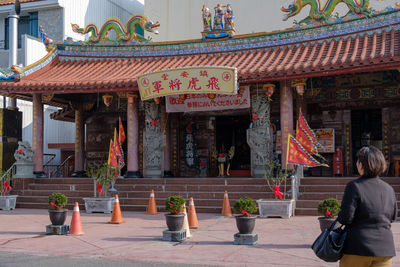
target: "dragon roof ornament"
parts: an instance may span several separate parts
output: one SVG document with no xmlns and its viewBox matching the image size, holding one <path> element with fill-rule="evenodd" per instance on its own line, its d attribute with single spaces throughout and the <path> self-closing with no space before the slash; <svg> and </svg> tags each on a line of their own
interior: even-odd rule
<svg viewBox="0 0 400 267">
<path fill-rule="evenodd" d="M 82 28 L 75 24 L 71 24 L 73 31 L 80 34 L 85 34 L 90 33 L 90 35 L 86 44 L 93 44 L 101 42 L 114 42 L 126 44 L 133 44 L 138 43 L 147 42 L 151 41 L 151 37 L 146 39 L 143 35 L 136 31 L 140 28 L 144 31 L 152 32 L 153 33 L 158 34 L 157 28 L 161 25 L 159 22 L 154 23 L 146 18 L 148 17 L 141 14 L 135 14 L 130 18 L 126 24 L 126 27 L 123 26 L 121 22 L 118 18 L 111 18 L 107 19 L 100 29 L 94 24 L 89 24 Z M 116 36 L 116 40 L 111 40 L 108 36 L 108 34 L 111 30 L 115 32 Z"/>
<path fill-rule="evenodd" d="M 286 13 L 283 18 L 285 22 L 287 19 L 300 13 L 303 8 L 308 5 L 310 6 L 310 10 L 309 14 L 310 15 L 298 22 L 295 19 L 294 23 L 300 25 L 305 23 L 316 22 L 320 22 L 324 23 L 332 17 L 332 14 L 338 4 L 344 3 L 350 11 L 343 17 L 353 14 L 360 16 L 368 16 L 371 14 L 371 10 L 369 7 L 369 0 L 327 0 L 325 4 L 323 5 L 320 0 L 294 0 L 294 2 L 287 7 L 282 6 L 281 11 Z M 339 15 L 336 15 L 337 20 Z"/>
</svg>

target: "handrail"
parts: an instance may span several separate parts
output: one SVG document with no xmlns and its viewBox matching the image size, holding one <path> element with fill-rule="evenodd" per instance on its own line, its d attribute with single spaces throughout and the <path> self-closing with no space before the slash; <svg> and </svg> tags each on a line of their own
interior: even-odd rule
<svg viewBox="0 0 400 267">
<path fill-rule="evenodd" d="M 0 192 L 2 196 L 4 192 L 3 180 L 8 179 L 9 182 L 11 179 L 15 174 L 16 167 L 15 162 L 14 162 L 9 169 L 5 172 L 3 174 L 0 179 Z"/>
<path fill-rule="evenodd" d="M 44 153 L 43 156 L 51 156 L 51 157 L 44 165 L 44 166 L 49 165 L 49 164 L 56 156 L 56 154 L 50 153 Z"/>
<path fill-rule="evenodd" d="M 56 166 L 56 169 L 52 175 L 49 175 L 49 179 L 51 177 L 58 177 L 58 175 L 64 176 L 63 175 L 62 170 L 69 161 L 70 159 L 74 157 L 74 155 L 71 155 L 67 157 L 61 164 L 57 165 L 46 165 L 50 167 L 51 166 Z"/>
</svg>

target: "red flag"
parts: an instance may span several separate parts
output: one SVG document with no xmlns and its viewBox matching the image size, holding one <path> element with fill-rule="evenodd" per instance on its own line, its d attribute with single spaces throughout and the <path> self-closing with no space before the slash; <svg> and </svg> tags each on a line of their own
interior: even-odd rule
<svg viewBox="0 0 400 267">
<path fill-rule="evenodd" d="M 315 133 L 310 127 L 305 119 L 302 114 L 300 110 L 299 113 L 299 115 L 297 127 L 300 128 L 310 137 L 312 142 L 315 143 L 317 142 Z"/>
<path fill-rule="evenodd" d="M 108 165 L 109 165 L 113 168 L 117 168 L 118 166 L 115 152 L 114 147 L 112 140 L 110 140 L 110 147 L 108 161 Z"/>
<path fill-rule="evenodd" d="M 126 139 L 126 135 L 125 134 L 123 125 L 120 116 L 119 119 L 119 143 L 122 144 L 123 144 Z"/>
<path fill-rule="evenodd" d="M 118 162 L 118 166 L 120 169 L 124 167 L 125 163 L 124 162 L 124 155 L 121 144 L 118 140 L 117 137 L 117 133 L 115 128 L 114 135 L 114 148 L 115 152 Z"/>
<path fill-rule="evenodd" d="M 119 144 L 117 137 L 117 131 L 115 127 L 114 134 L 114 140 L 113 142 L 114 146 L 114 150 L 117 158 L 120 158 L 122 156 Z"/>
<path fill-rule="evenodd" d="M 308 167 L 324 166 L 328 166 L 326 164 L 322 164 L 312 157 L 302 146 L 293 136 L 289 134 L 288 138 L 287 151 L 287 158 L 285 162 Z"/>
<path fill-rule="evenodd" d="M 296 133 L 296 139 L 303 147 L 306 151 L 312 154 L 318 154 L 317 149 L 315 145 L 316 144 L 312 142 L 312 138 L 300 127 L 299 126 L 297 122 Z"/>
</svg>

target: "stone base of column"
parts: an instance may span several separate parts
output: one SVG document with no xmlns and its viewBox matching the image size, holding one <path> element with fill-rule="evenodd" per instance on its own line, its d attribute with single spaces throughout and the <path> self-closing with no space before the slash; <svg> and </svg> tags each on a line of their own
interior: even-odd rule
<svg viewBox="0 0 400 267">
<path fill-rule="evenodd" d="M 34 171 L 33 173 L 36 177 L 37 178 L 47 178 L 48 176 L 42 171 Z"/>
<path fill-rule="evenodd" d="M 73 177 L 79 178 L 82 177 L 87 177 L 84 171 L 76 171 L 70 176 Z"/>
<path fill-rule="evenodd" d="M 173 173 L 170 171 L 164 171 L 163 177 L 166 178 L 170 178 L 174 177 Z"/>
<path fill-rule="evenodd" d="M 140 171 L 127 171 L 124 177 L 127 178 L 142 178 L 141 173 L 140 175 Z"/>
</svg>

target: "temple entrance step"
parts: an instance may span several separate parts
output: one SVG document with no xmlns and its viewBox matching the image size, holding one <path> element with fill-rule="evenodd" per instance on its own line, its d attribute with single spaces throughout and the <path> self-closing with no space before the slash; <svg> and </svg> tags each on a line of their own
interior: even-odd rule
<svg viewBox="0 0 400 267">
<path fill-rule="evenodd" d="M 227 190 L 229 195 L 230 203 L 232 207 L 235 201 L 242 197 L 249 197 L 255 200 L 263 198 L 274 198 L 274 194 L 268 186 L 263 178 L 238 178 L 158 178 L 118 179 L 115 187 L 118 191 L 120 201 L 121 209 L 129 211 L 146 211 L 148 205 L 151 189 L 155 191 L 156 204 L 159 211 L 164 212 L 166 198 L 172 195 L 181 194 L 187 201 L 193 196 L 197 212 L 221 213 L 224 195 L 224 191 Z M 81 210 L 84 210 L 84 203 L 83 198 L 93 196 L 93 191 L 94 187 L 93 180 L 89 178 L 57 178 L 29 179 L 23 180 L 22 178 L 14 184 L 13 193 L 19 195 L 17 202 L 17 208 L 28 208 L 49 209 L 48 197 L 51 193 L 58 192 L 65 194 L 68 198 L 67 209 L 73 209 L 74 202 L 79 202 Z M 290 182 L 288 180 L 286 190 L 290 191 Z"/>
<path fill-rule="evenodd" d="M 345 187 L 347 183 L 354 179 L 357 179 L 357 177 L 305 177 L 301 179 L 299 189 L 299 194 L 298 199 L 296 204 L 295 215 L 302 215 L 321 216 L 317 211 L 317 207 L 319 202 L 327 198 L 334 198 L 340 201 L 342 200 Z M 400 208 L 400 177 L 382 177 L 383 180 L 391 185 L 395 191 L 398 202 L 398 207 Z M 399 213 L 400 216 L 400 210 Z"/>
</svg>

